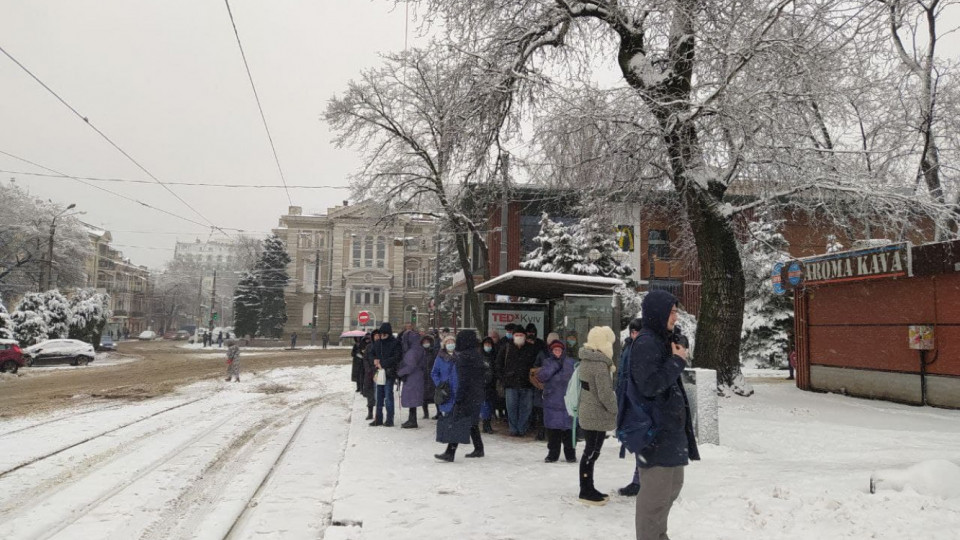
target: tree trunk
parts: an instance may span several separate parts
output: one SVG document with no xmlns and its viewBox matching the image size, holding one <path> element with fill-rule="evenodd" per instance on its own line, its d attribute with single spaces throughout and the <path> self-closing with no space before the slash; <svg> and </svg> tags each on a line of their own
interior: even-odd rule
<svg viewBox="0 0 960 540">
<path fill-rule="evenodd" d="M 477 294 L 475 290 L 475 284 L 469 258 L 467 236 L 468 232 L 465 228 L 457 227 L 465 230 L 461 231 L 457 231 L 455 235 L 456 239 L 455 244 L 457 249 L 460 265 L 464 273 L 464 277 L 466 292 L 464 297 L 465 307 L 469 310 L 474 321 L 475 328 L 477 328 L 479 338 L 486 334 L 485 321 L 483 320 Z"/>
</svg>

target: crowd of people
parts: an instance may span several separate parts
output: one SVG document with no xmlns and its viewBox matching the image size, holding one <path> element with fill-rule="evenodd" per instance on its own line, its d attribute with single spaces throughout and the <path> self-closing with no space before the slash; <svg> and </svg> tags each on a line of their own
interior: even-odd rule
<svg viewBox="0 0 960 540">
<path fill-rule="evenodd" d="M 550 333 L 542 340 L 535 325 L 507 325 L 504 337 L 493 330 L 481 341 L 474 330 L 460 330 L 456 335 L 431 329 L 421 334 L 408 323 L 396 337 L 389 322 L 356 341 L 352 351 L 352 376 L 357 392 L 366 397 L 369 426 L 392 427 L 396 418 L 395 394 L 399 389 L 400 407 L 408 412 L 401 429 L 419 428 L 419 418 L 436 420 L 436 441 L 447 446 L 434 458 L 443 462 L 454 462 L 459 444 L 472 443 L 473 449 L 465 458 L 485 457 L 483 434 L 493 433 L 493 419 L 505 420 L 510 437 L 523 437 L 530 433 L 547 442 L 546 463 L 555 463 L 562 457 L 568 463 L 577 462 L 576 447 L 581 436 L 585 446 L 579 460 L 579 499 L 586 504 L 604 505 L 610 497 L 594 486 L 594 469 L 609 432 L 630 429 L 626 415 L 618 415 L 618 408 L 637 407 L 652 419 L 652 427 L 644 425 L 650 438 L 637 450 L 634 476 L 619 494 L 637 497 L 635 523 L 638 540 L 666 538 L 668 515 L 683 486 L 683 467 L 699 457 L 687 399 L 680 377 L 686 365 L 686 345 L 675 329 L 678 299 L 665 291 L 652 291 L 643 298 L 642 317 L 632 321 L 620 357 L 614 358 L 615 333 L 607 326 L 590 328 L 585 343 L 579 344 L 576 333 Z M 570 390 L 578 385 L 575 416 L 571 415 Z M 435 416 L 430 416 L 430 404 L 435 405 Z"/>
</svg>

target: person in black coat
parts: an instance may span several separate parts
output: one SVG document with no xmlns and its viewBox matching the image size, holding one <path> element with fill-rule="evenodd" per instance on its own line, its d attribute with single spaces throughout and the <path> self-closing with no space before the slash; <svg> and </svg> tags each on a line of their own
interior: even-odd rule
<svg viewBox="0 0 960 540">
<path fill-rule="evenodd" d="M 484 448 L 478 423 L 481 409 L 485 396 L 485 382 L 490 375 L 485 365 L 479 346 L 476 332 L 472 330 L 462 330 L 457 334 L 455 351 L 456 373 L 456 387 L 453 392 L 454 404 L 452 411 L 439 419 L 437 429 L 437 442 L 448 443 L 445 452 L 435 455 L 436 459 L 447 462 L 453 462 L 459 443 L 473 442 L 474 451 L 466 455 L 467 459 L 484 457 Z"/>
<path fill-rule="evenodd" d="M 666 538 L 669 512 L 683 486 L 684 468 L 690 460 L 700 460 L 694 433 L 688 400 L 680 378 L 686 364 L 687 349 L 673 340 L 678 301 L 673 295 L 661 290 L 648 292 L 642 303 L 642 330 L 631 345 L 630 360 L 630 383 L 627 388 L 640 395 L 630 395 L 632 401 L 646 407 L 655 423 L 656 434 L 650 444 L 639 453 L 637 460 L 640 471 L 640 488 L 636 503 L 636 535 L 639 540 Z"/>
<path fill-rule="evenodd" d="M 354 344 L 351 350 L 352 365 L 351 376 L 351 381 L 355 383 L 357 393 L 362 393 L 363 381 L 363 367 L 364 347 L 363 340 L 366 338 L 355 338 Z"/>
<path fill-rule="evenodd" d="M 386 384 L 384 390 L 384 402 L 386 409 L 386 418 L 382 425 L 386 427 L 393 427 L 395 408 L 394 401 L 394 388 L 397 378 L 397 374 L 402 358 L 402 346 L 392 332 L 392 325 L 388 322 L 384 322 L 379 329 L 380 340 L 373 343 L 373 357 L 375 366 L 386 371 Z M 382 413 L 378 406 L 376 421 L 383 420 Z"/>
<path fill-rule="evenodd" d="M 365 337 L 363 347 L 363 385 L 362 394 L 367 398 L 368 414 L 365 420 L 374 420 L 373 410 L 377 403 L 377 386 L 375 381 L 375 377 L 377 369 L 373 357 L 373 345 L 379 341 L 379 330 L 375 329 L 369 334 L 369 338 Z M 375 422 L 370 425 L 383 425 Z"/>
<path fill-rule="evenodd" d="M 481 347 L 482 356 L 488 375 L 484 388 L 484 403 L 481 411 L 482 429 L 483 433 L 494 433 L 491 423 L 495 407 L 498 399 L 497 382 L 497 375 L 494 368 L 496 357 L 496 345 L 493 337 L 488 337 L 483 340 Z"/>
<path fill-rule="evenodd" d="M 439 352 L 439 348 L 433 335 L 429 333 L 422 335 L 420 344 L 425 350 L 426 365 L 424 375 L 424 390 L 423 419 L 429 419 L 429 404 L 434 402 L 435 385 L 431 376 L 435 361 Z M 434 419 L 438 418 L 435 415 Z"/>
</svg>

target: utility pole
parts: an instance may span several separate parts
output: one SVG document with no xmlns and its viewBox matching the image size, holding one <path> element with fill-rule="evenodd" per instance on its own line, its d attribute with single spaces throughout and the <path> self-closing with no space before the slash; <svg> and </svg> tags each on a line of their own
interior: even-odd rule
<svg viewBox="0 0 960 540">
<path fill-rule="evenodd" d="M 318 319 L 318 308 L 319 276 L 320 252 L 318 245 L 316 249 L 315 259 L 314 286 L 312 308 L 312 323 L 311 346 L 315 345 L 316 339 Z"/>
<path fill-rule="evenodd" d="M 507 238 L 509 214 L 508 177 L 509 155 L 505 154 L 502 158 L 502 173 L 503 179 L 501 209 L 500 226 L 500 245 L 499 268 L 499 275 L 503 275 L 507 273 L 508 263 L 507 265 L 508 243 Z"/>
<path fill-rule="evenodd" d="M 53 282 L 52 275 L 53 254 L 54 240 L 56 228 L 56 221 L 61 215 L 77 206 L 72 203 L 52 218 L 49 231 L 47 266 L 47 270 L 45 278 L 46 284 L 41 286 L 41 292 L 50 289 Z"/>
<path fill-rule="evenodd" d="M 216 269 L 214 269 L 212 286 L 211 291 L 211 299 L 210 310 L 209 325 L 211 332 L 213 328 L 213 318 L 215 301 L 216 287 L 217 273 Z"/>
<path fill-rule="evenodd" d="M 202 327 L 202 288 L 204 276 L 203 274 L 203 270 L 201 270 L 200 275 L 198 290 L 197 302 L 198 306 L 197 317 L 197 331 Z"/>
</svg>

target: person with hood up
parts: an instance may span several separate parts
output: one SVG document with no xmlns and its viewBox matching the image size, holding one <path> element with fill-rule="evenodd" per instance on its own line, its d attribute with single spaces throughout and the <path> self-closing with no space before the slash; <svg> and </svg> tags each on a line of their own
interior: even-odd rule
<svg viewBox="0 0 960 540">
<path fill-rule="evenodd" d="M 494 372 L 494 366 L 496 355 L 496 339 L 492 336 L 484 338 L 481 346 L 484 365 L 487 375 L 484 387 L 484 400 L 480 415 L 482 422 L 482 432 L 490 434 L 494 433 L 491 422 L 498 397 L 496 385 L 497 376 Z"/>
<path fill-rule="evenodd" d="M 362 362 L 361 387 L 361 393 L 366 399 L 368 412 L 366 420 L 373 420 L 373 411 L 376 404 L 376 384 L 375 380 L 376 368 L 373 362 L 371 351 L 373 342 L 371 334 L 368 334 L 361 339 L 360 347 Z"/>
<path fill-rule="evenodd" d="M 505 387 L 503 383 L 503 373 L 504 363 L 507 345 L 513 342 L 513 337 L 516 327 L 513 323 L 507 323 L 504 328 L 504 336 L 496 344 L 495 354 L 496 353 L 493 369 L 496 377 L 495 383 L 497 388 L 498 398 L 495 407 L 501 419 L 507 419 L 506 402 L 506 396 Z"/>
<path fill-rule="evenodd" d="M 607 431 L 615 430 L 617 426 L 618 405 L 613 376 L 616 369 L 613 362 L 613 345 L 615 341 L 615 334 L 608 326 L 590 328 L 587 339 L 580 349 L 579 379 L 581 387 L 578 409 L 579 424 L 583 431 L 585 446 L 579 466 L 580 480 L 580 501 L 587 504 L 600 505 L 605 504 L 608 499 L 607 495 L 598 491 L 594 484 L 594 468 L 602 447 Z"/>
<path fill-rule="evenodd" d="M 685 466 L 692 460 L 700 460 L 687 398 L 680 377 L 686 365 L 687 348 L 672 340 L 678 312 L 676 297 L 666 291 L 656 290 L 648 293 L 642 301 L 642 329 L 631 346 L 630 361 L 629 386 L 637 395 L 630 395 L 630 399 L 648 408 L 651 412 L 651 417 L 657 420 L 656 434 L 650 444 L 639 453 L 637 460 L 640 471 L 640 489 L 636 503 L 635 523 L 637 540 L 659 540 L 667 537 L 669 511 L 682 489 Z"/>
<path fill-rule="evenodd" d="M 504 350 L 502 374 L 503 385 L 505 390 L 507 414 L 510 434 L 514 436 L 524 436 L 528 430 L 533 401 L 533 386 L 530 381 L 530 371 L 533 367 L 539 350 L 535 344 L 527 341 L 527 337 L 522 331 L 518 331 L 513 334 L 513 341 L 507 344 Z"/>
<path fill-rule="evenodd" d="M 446 380 L 451 386 L 451 397 L 444 403 L 440 405 L 441 415 L 437 425 L 437 442 L 447 443 L 447 448 L 443 453 L 435 455 L 436 459 L 446 462 L 453 462 L 459 444 L 473 442 L 474 451 L 466 455 L 467 458 L 484 458 L 484 448 L 478 423 L 481 408 L 484 398 L 484 385 L 487 375 L 482 356 L 479 350 L 476 332 L 472 330 L 461 330 L 457 335 L 455 342 L 455 352 L 450 360 L 438 360 L 434 369 L 434 380 L 438 386 Z"/>
<path fill-rule="evenodd" d="M 424 375 L 427 363 L 426 358 L 426 352 L 422 346 L 419 333 L 412 329 L 404 332 L 403 337 L 405 352 L 398 372 L 398 376 L 402 383 L 401 392 L 401 406 L 409 409 L 408 421 L 401 424 L 401 428 L 418 428 L 417 418 L 418 408 L 424 404 L 424 389 L 425 384 Z"/>
<path fill-rule="evenodd" d="M 386 420 L 383 421 L 382 409 L 380 405 L 381 401 L 378 396 L 377 414 L 376 418 L 380 420 L 385 427 L 392 427 L 394 423 L 394 390 L 397 378 L 397 374 L 402 358 L 401 345 L 392 332 L 392 325 L 388 322 L 384 322 L 379 329 L 380 340 L 374 343 L 373 348 L 374 365 L 384 371 L 385 381 L 382 401 L 386 408 Z"/>
<path fill-rule="evenodd" d="M 236 340 L 230 339 L 227 343 L 228 347 L 226 355 L 227 357 L 227 376 L 226 381 L 229 382 L 234 379 L 236 382 L 240 382 L 239 375 L 240 368 L 239 355 L 240 357 L 239 346 Z"/>
<path fill-rule="evenodd" d="M 354 338 L 354 344 L 351 350 L 352 365 L 351 376 L 351 381 L 355 383 L 357 393 L 362 393 L 363 383 L 363 370 L 364 342 L 365 337 L 363 338 Z"/>
<path fill-rule="evenodd" d="M 544 461 L 548 463 L 558 462 L 561 445 L 567 462 L 572 463 L 576 461 L 576 451 L 572 433 L 573 419 L 567 412 L 565 402 L 566 389 L 575 369 L 575 361 L 565 354 L 566 348 L 563 342 L 559 340 L 555 340 L 548 345 L 549 355 L 543 359 L 543 365 L 537 372 L 536 377 L 543 385 L 543 401 L 544 423 L 547 433 L 548 453 Z"/>
</svg>

